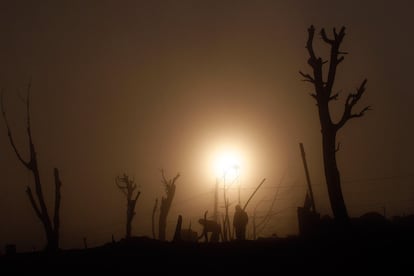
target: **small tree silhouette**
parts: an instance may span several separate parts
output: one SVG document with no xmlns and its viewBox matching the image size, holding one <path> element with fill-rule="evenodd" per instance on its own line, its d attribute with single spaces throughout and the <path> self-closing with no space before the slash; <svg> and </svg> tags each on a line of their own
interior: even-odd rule
<svg viewBox="0 0 414 276">
<path fill-rule="evenodd" d="M 154 239 L 156 239 L 155 224 L 155 216 L 158 206 L 158 200 L 156 197 L 155 202 L 152 213 L 152 235 Z"/>
<path fill-rule="evenodd" d="M 337 71 L 337 67 L 344 59 L 344 55 L 348 53 L 339 50 L 345 35 L 345 27 L 342 27 L 338 33 L 334 27 L 333 32 L 333 38 L 329 38 L 322 27 L 320 34 L 324 43 L 328 44 L 330 48 L 329 69 L 328 68 L 326 79 L 324 79 L 323 65 L 329 61 L 324 60 L 316 55 L 313 46 L 315 31 L 314 25 L 308 28 L 308 38 L 306 46 L 309 56 L 308 63 L 312 70 L 313 74 L 311 75 L 299 71 L 304 78 L 304 80 L 313 84 L 314 92 L 310 95 L 316 100 L 318 109 L 321 127 L 324 165 L 325 176 L 331 207 L 335 218 L 337 222 L 348 224 L 349 218 L 342 192 L 340 176 L 336 159 L 336 153 L 339 149 L 339 144 L 336 146 L 336 137 L 337 133 L 350 119 L 361 117 L 371 108 L 368 106 L 364 108 L 359 112 L 355 113 L 353 109 L 365 92 L 366 79 L 365 78 L 356 90 L 356 93 L 349 93 L 344 103 L 343 112 L 338 122 L 333 122 L 329 107 L 330 102 L 334 100 L 338 100 L 339 93 L 333 93 L 333 88 Z"/>
<path fill-rule="evenodd" d="M 135 209 L 136 203 L 139 197 L 141 192 L 139 190 L 134 196 L 134 192 L 137 187 L 137 186 L 134 180 L 129 178 L 129 176 L 124 173 L 123 176 L 117 176 L 115 179 L 116 184 L 119 189 L 123 192 L 126 197 L 127 201 L 126 220 L 126 234 L 125 238 L 128 239 L 132 238 L 131 237 L 132 227 L 132 221 L 136 213 L 135 214 Z"/>
<path fill-rule="evenodd" d="M 172 179 L 167 180 L 165 176 L 164 171 L 165 170 L 161 169 L 162 179 L 161 181 L 165 187 L 166 197 L 163 196 L 161 200 L 160 210 L 159 221 L 159 238 L 161 241 L 165 241 L 166 237 L 166 226 L 167 218 L 175 193 L 176 187 L 175 183 L 177 179 L 178 179 L 180 175 L 179 173 Z"/>
<path fill-rule="evenodd" d="M 7 128 L 9 141 L 19 161 L 32 173 L 34 180 L 34 185 L 35 193 L 33 194 L 31 187 L 27 185 L 26 192 L 30 202 L 38 218 L 42 223 L 46 237 L 47 243 L 45 247 L 45 251 L 53 252 L 59 249 L 60 212 L 61 196 L 61 188 L 62 184 L 60 178 L 58 169 L 54 168 L 54 173 L 55 195 L 53 221 L 51 219 L 44 197 L 38 163 L 37 154 L 33 140 L 31 128 L 30 105 L 31 82 L 28 83 L 26 99 L 24 99 L 26 106 L 27 134 L 28 138 L 29 152 L 30 157 L 28 161 L 23 157 L 17 148 L 13 138 L 5 110 L 3 100 L 3 91 L 1 94 L 1 105 L 2 115 Z"/>
</svg>

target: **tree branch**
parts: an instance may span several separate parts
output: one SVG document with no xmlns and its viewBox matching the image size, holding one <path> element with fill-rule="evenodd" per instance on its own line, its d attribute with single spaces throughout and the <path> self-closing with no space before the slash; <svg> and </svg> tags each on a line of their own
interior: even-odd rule
<svg viewBox="0 0 414 276">
<path fill-rule="evenodd" d="M 339 95 L 339 93 L 337 93 L 335 94 L 331 96 L 330 95 L 329 101 L 333 100 L 337 100 Z"/>
<path fill-rule="evenodd" d="M 31 170 L 31 163 L 23 159 L 23 158 L 19 152 L 14 142 L 13 136 L 12 135 L 11 130 L 7 117 L 4 106 L 3 93 L 4 95 L 3 90 L 1 90 L 0 99 L 1 109 L 3 118 L 7 129 L 9 141 L 15 153 L 19 160 L 27 169 Z"/>
<path fill-rule="evenodd" d="M 38 170 L 37 165 L 37 161 L 36 152 L 32 137 L 31 126 L 30 107 L 30 103 L 31 85 L 31 81 L 30 79 L 27 89 L 26 109 L 27 123 L 27 132 L 29 141 L 30 157 L 30 161 L 29 163 L 32 168 L 32 170 Z M 43 197 L 43 196 L 44 195 L 40 196 Z"/>
<path fill-rule="evenodd" d="M 54 232 L 57 234 L 59 230 L 60 224 L 60 214 L 59 216 L 61 201 L 61 188 L 62 184 L 60 179 L 59 172 L 57 168 L 54 168 L 54 172 L 55 192 L 54 221 Z"/>
<path fill-rule="evenodd" d="M 162 179 L 161 182 L 166 186 L 168 186 L 170 184 L 169 181 L 168 182 L 165 176 L 164 169 L 160 169 L 162 175 Z"/>
<path fill-rule="evenodd" d="M 138 192 L 137 192 L 135 197 L 134 199 L 135 203 L 138 199 L 141 193 L 140 191 Z"/>
<path fill-rule="evenodd" d="M 316 56 L 313 49 L 313 41 L 314 37 L 315 29 L 313 25 L 311 25 L 308 29 L 308 39 L 306 45 L 306 47 L 309 53 L 310 57 L 310 59 L 315 60 L 316 60 Z"/>
<path fill-rule="evenodd" d="M 35 211 L 36 214 L 42 222 L 44 222 L 44 218 L 34 198 L 30 187 L 28 186 L 26 190 L 26 192 L 28 196 L 32 206 Z"/>
<path fill-rule="evenodd" d="M 172 182 L 172 185 L 174 185 L 176 181 L 180 176 L 180 173 L 177 173 L 177 174 L 174 178 Z"/>
<path fill-rule="evenodd" d="M 323 41 L 328 44 L 332 44 L 330 45 L 334 44 L 335 40 L 332 40 L 327 37 L 326 33 L 324 28 L 322 28 L 320 34 L 321 36 Z"/>
<path fill-rule="evenodd" d="M 313 47 L 313 41 L 315 33 L 315 29 L 313 25 L 311 25 L 308 29 L 308 39 L 306 43 L 306 48 L 309 54 L 308 64 L 312 67 L 313 71 L 313 77 L 309 78 L 304 76 L 306 80 L 307 80 L 313 83 L 317 94 L 323 94 L 323 81 L 322 66 L 324 63 L 320 57 L 318 59 L 316 56 Z"/>
<path fill-rule="evenodd" d="M 123 192 L 126 197 L 128 197 L 127 188 L 127 184 L 123 185 L 121 184 L 126 182 L 123 181 L 123 178 L 119 176 L 118 175 L 115 179 L 115 182 L 118 188 Z"/>
<path fill-rule="evenodd" d="M 365 114 L 366 111 L 371 110 L 373 109 L 369 106 L 367 106 L 363 108 L 360 112 L 351 114 L 350 117 L 350 118 L 354 118 L 361 117 Z"/>
<path fill-rule="evenodd" d="M 162 181 L 161 181 L 164 185 L 166 190 L 167 196 L 173 191 L 175 185 L 175 181 L 179 178 L 180 174 L 178 172 L 177 175 L 171 180 L 172 179 L 168 180 L 166 179 L 165 174 L 163 169 L 161 169 L 162 179 Z"/>
<path fill-rule="evenodd" d="M 334 39 L 328 39 L 328 38 L 324 30 L 323 28 L 321 32 L 321 33 L 323 41 L 329 44 L 331 48 L 330 55 L 330 61 L 327 81 L 326 86 L 326 90 L 329 95 L 332 93 L 333 84 L 336 76 L 336 70 L 338 65 L 344 60 L 343 56 L 339 57 L 339 52 L 340 54 L 339 48 L 342 42 L 343 38 L 345 34 L 345 27 L 342 27 L 338 35 L 338 32 L 337 34 L 335 27 L 333 32 L 334 34 Z"/>
<path fill-rule="evenodd" d="M 340 148 L 340 143 L 339 141 L 335 150 L 335 152 L 338 152 Z"/>
<path fill-rule="evenodd" d="M 27 131 L 29 139 L 30 146 L 31 145 L 33 145 L 31 129 L 31 125 L 30 110 L 30 100 L 31 84 L 31 80 L 28 85 L 27 92 L 26 106 L 27 124 Z"/>
<path fill-rule="evenodd" d="M 308 74 L 306 74 L 301 71 L 299 71 L 300 75 L 302 75 L 304 77 L 303 81 L 307 81 L 313 83 L 315 83 L 315 80 Z"/>
<path fill-rule="evenodd" d="M 357 113 L 352 113 L 352 110 L 361 98 L 364 93 L 366 89 L 365 84 L 366 86 L 367 80 L 368 79 L 364 79 L 360 86 L 358 88 L 356 93 L 350 93 L 347 98 L 345 102 L 345 105 L 343 114 L 340 121 L 336 124 L 336 128 L 339 129 L 350 119 L 353 118 L 362 117 L 365 113 L 366 111 L 371 110 L 371 106 L 367 106 Z"/>
</svg>

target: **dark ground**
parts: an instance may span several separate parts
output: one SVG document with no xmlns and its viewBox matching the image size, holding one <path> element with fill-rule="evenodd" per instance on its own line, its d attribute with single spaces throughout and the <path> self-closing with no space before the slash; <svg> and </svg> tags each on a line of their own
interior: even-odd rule
<svg viewBox="0 0 414 276">
<path fill-rule="evenodd" d="M 5 275 L 18 272 L 30 273 L 34 272 L 71 273 L 81 273 L 85 272 L 118 274 L 124 272 L 130 272 L 147 274 L 155 272 L 165 272 L 191 274 L 203 274 L 213 272 L 224 273 L 239 271 L 253 273 L 272 273 L 281 275 L 294 275 L 306 273 L 314 275 L 325 274 L 352 274 L 367 273 L 371 275 L 375 273 L 398 275 L 413 275 L 414 267 L 414 242 L 410 235 L 396 235 L 379 237 L 372 233 L 368 235 L 341 237 L 324 237 L 304 238 L 296 237 L 210 244 L 202 243 L 183 243 L 165 242 L 144 238 L 135 238 L 128 242 L 123 241 L 107 244 L 96 248 L 73 250 L 64 250 L 55 254 L 49 254 L 37 252 L 25 253 L 18 253 L 0 257 L 0 274 Z"/>
<path fill-rule="evenodd" d="M 375 213 L 369 213 L 352 221 L 351 227 L 345 229 L 338 227 L 329 219 L 318 220 L 314 231 L 303 232 L 301 236 L 215 243 L 165 242 L 144 237 L 134 237 L 127 241 L 112 242 L 95 248 L 63 250 L 53 254 L 40 252 L 14 253 L 0 256 L 0 276 L 21 272 L 25 274 L 37 272 L 50 272 L 54 275 L 62 274 L 97 273 L 117 274 L 126 272 L 145 275 L 161 272 L 179 273 L 189 275 L 220 273 L 239 273 L 253 275 L 265 274 L 292 275 L 359 275 L 363 273 L 367 275 L 381 274 L 396 275 L 414 275 L 414 215 L 396 218 L 391 221 Z"/>
</svg>

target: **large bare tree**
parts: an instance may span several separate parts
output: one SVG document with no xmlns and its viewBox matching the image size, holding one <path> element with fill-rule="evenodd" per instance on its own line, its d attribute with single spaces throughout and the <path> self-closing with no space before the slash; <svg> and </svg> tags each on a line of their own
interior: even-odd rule
<svg viewBox="0 0 414 276">
<path fill-rule="evenodd" d="M 339 144 L 337 145 L 336 138 L 338 131 L 351 119 L 361 117 L 371 108 L 368 105 L 355 113 L 353 109 L 365 92 L 367 79 L 363 80 L 354 93 L 349 93 L 345 99 L 342 114 L 337 122 L 333 121 L 329 106 L 332 101 L 338 100 L 339 94 L 333 91 L 338 66 L 344 59 L 344 55 L 348 54 L 340 49 L 345 33 L 345 26 L 338 31 L 334 27 L 332 36 L 328 37 L 324 28 L 321 29 L 320 34 L 322 40 L 330 49 L 330 55 L 327 61 L 316 54 L 313 45 L 314 43 L 315 29 L 313 25 L 308 28 L 308 37 L 306 47 L 309 56 L 308 63 L 312 70 L 311 74 L 300 72 L 304 79 L 312 84 L 314 90 L 311 96 L 316 100 L 319 114 L 322 136 L 322 142 L 324 166 L 325 177 L 331 206 L 335 220 L 345 224 L 349 223 L 349 217 L 342 192 L 340 174 L 337 165 L 336 154 L 339 149 Z M 326 62 L 328 67 L 326 72 L 324 71 Z"/>
<path fill-rule="evenodd" d="M 164 186 L 166 194 L 166 197 L 162 196 L 161 201 L 160 209 L 159 222 L 159 239 L 163 242 L 166 238 L 166 228 L 167 218 L 175 193 L 176 187 L 175 183 L 178 178 L 179 178 L 180 174 L 178 172 L 177 174 L 173 179 L 169 179 L 167 180 L 164 173 L 164 172 L 163 168 L 161 171 L 162 177 L 162 182 Z"/>
<path fill-rule="evenodd" d="M 126 197 L 127 201 L 126 216 L 126 234 L 125 238 L 128 239 L 132 238 L 131 237 L 132 227 L 132 221 L 136 213 L 135 214 L 135 209 L 136 203 L 139 197 L 141 192 L 139 191 L 135 192 L 137 186 L 134 180 L 124 173 L 122 176 L 118 176 L 115 178 L 115 182 L 118 188 L 123 192 Z"/>
<path fill-rule="evenodd" d="M 4 106 L 3 97 L 3 93 L 1 93 L 1 109 L 3 118 L 7 129 L 9 141 L 18 159 L 24 166 L 27 169 L 32 173 L 34 181 L 34 194 L 30 185 L 27 185 L 26 192 L 30 202 L 38 218 L 42 223 L 45 233 L 47 242 L 45 250 L 51 252 L 59 250 L 60 209 L 61 197 L 61 182 L 58 169 L 54 167 L 54 177 L 55 191 L 53 220 L 51 219 L 44 196 L 42 187 L 42 183 L 40 175 L 37 156 L 35 146 L 33 140 L 31 128 L 30 105 L 30 101 L 31 83 L 28 84 L 27 91 L 27 95 L 25 101 L 26 108 L 27 132 L 29 152 L 29 156 L 28 160 L 24 158 L 20 151 L 18 149 L 13 138 L 11 130 Z"/>
</svg>

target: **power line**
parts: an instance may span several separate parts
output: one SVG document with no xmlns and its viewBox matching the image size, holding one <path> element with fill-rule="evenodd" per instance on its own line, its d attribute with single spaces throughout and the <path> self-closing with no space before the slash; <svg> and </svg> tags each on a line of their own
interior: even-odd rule
<svg viewBox="0 0 414 276">
<path fill-rule="evenodd" d="M 408 175 L 403 175 L 385 176 L 379 177 L 363 178 L 347 180 L 344 179 L 343 182 L 346 183 L 350 183 L 366 181 L 380 181 L 391 180 L 409 178 L 413 178 L 414 176 L 414 174 L 406 174 Z"/>
</svg>

